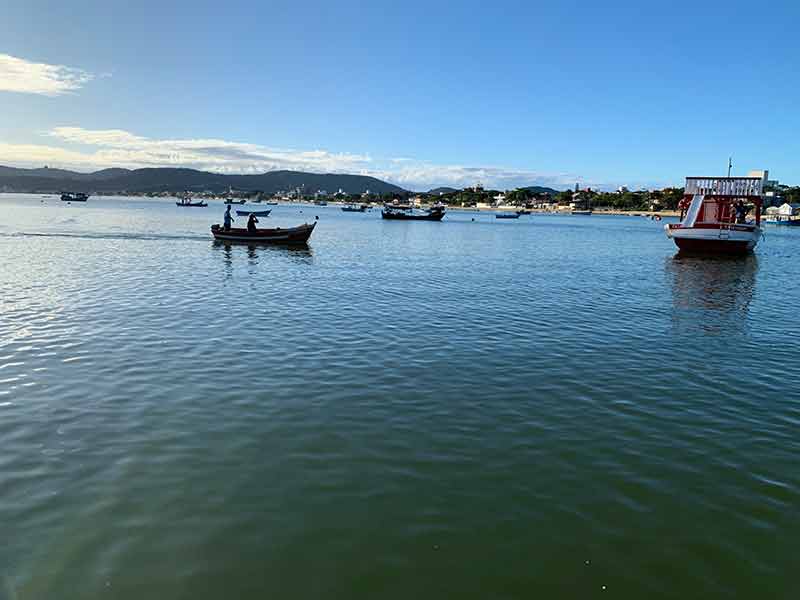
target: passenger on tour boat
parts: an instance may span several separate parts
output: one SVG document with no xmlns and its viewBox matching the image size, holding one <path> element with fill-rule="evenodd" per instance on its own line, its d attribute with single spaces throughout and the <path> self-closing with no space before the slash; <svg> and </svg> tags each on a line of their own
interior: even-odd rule
<svg viewBox="0 0 800 600">
<path fill-rule="evenodd" d="M 233 220 L 231 213 L 231 205 L 228 205 L 225 212 L 224 217 L 224 230 L 228 232 L 231 228 L 231 224 Z"/>
<path fill-rule="evenodd" d="M 736 219 L 736 224 L 745 224 L 747 211 L 746 207 L 743 201 L 739 200 L 734 206 Z"/>
<path fill-rule="evenodd" d="M 255 234 L 257 230 L 256 225 L 259 221 L 255 215 L 251 213 L 249 217 L 247 225 L 248 233 Z"/>
</svg>

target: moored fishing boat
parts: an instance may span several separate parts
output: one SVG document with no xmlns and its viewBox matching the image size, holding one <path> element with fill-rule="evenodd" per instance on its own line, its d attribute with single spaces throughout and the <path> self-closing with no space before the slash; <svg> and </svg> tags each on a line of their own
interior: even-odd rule
<svg viewBox="0 0 800 600">
<path fill-rule="evenodd" d="M 440 205 L 435 205 L 427 209 L 417 212 L 411 207 L 405 206 L 399 206 L 387 204 L 382 211 L 382 218 L 389 220 L 405 220 L 428 221 L 441 221 L 445 215 L 445 207 Z"/>
<path fill-rule="evenodd" d="M 269 215 L 272 211 L 270 209 L 264 210 L 245 210 L 237 209 L 235 213 L 239 216 L 246 216 L 253 215 L 261 217 L 265 217 Z"/>
<path fill-rule="evenodd" d="M 190 193 L 186 191 L 180 195 L 178 201 L 176 201 L 176 205 L 180 207 L 205 207 L 209 205 L 206 202 L 202 200 L 193 203 Z"/>
<path fill-rule="evenodd" d="M 247 199 L 234 199 L 233 194 L 232 187 L 229 187 L 228 195 L 225 200 L 224 203 L 228 205 L 237 204 L 245 204 Z"/>
<path fill-rule="evenodd" d="M 675 243 L 681 251 L 711 254 L 744 254 L 753 250 L 761 235 L 762 177 L 687 177 L 684 196 L 678 207 L 681 211 L 681 223 L 665 225 L 665 232 Z M 746 215 L 750 206 L 754 207 L 755 221 L 746 221 Z"/>
<path fill-rule="evenodd" d="M 307 243 L 317 223 L 313 223 L 287 228 L 258 229 L 252 233 L 245 228 L 233 228 L 226 230 L 218 224 L 212 225 L 211 230 L 214 239 L 218 241 L 244 243 L 301 244 Z"/>
<path fill-rule="evenodd" d="M 507 213 L 496 213 L 495 216 L 496 219 L 517 219 L 521 216 L 519 212 L 509 212 Z"/>
<path fill-rule="evenodd" d="M 365 212 L 367 208 L 367 205 L 361 204 L 362 205 L 354 204 L 342 205 L 341 210 L 345 212 Z"/>
<path fill-rule="evenodd" d="M 794 218 L 783 215 L 768 215 L 763 218 L 763 222 L 769 224 L 775 225 L 792 226 L 800 226 L 800 218 Z"/>
<path fill-rule="evenodd" d="M 89 199 L 89 195 L 84 193 L 67 193 L 61 193 L 61 201 L 70 202 L 85 202 Z"/>
</svg>

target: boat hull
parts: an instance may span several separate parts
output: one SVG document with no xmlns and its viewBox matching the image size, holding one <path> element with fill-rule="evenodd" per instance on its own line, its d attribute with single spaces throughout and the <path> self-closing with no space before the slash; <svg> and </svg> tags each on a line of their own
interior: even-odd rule
<svg viewBox="0 0 800 600">
<path fill-rule="evenodd" d="M 253 215 L 259 217 L 263 216 L 264 217 L 268 217 L 272 210 L 258 210 L 252 211 L 240 210 L 236 210 L 237 216 L 246 216 Z"/>
<path fill-rule="evenodd" d="M 365 212 L 366 208 L 364 207 L 341 207 L 341 210 L 345 212 Z"/>
<path fill-rule="evenodd" d="M 511 214 L 495 214 L 495 218 L 498 219 L 518 219 L 521 215 L 517 213 L 513 213 Z"/>
<path fill-rule="evenodd" d="M 204 202 L 194 203 L 188 203 L 176 202 L 176 206 L 183 207 L 206 207 L 209 205 L 208 204 Z"/>
<path fill-rule="evenodd" d="M 71 202 L 84 202 L 88 201 L 89 197 L 87 194 L 80 193 L 76 194 L 61 194 L 60 201 Z"/>
<path fill-rule="evenodd" d="M 421 221 L 441 221 L 445 214 L 443 211 L 437 211 L 424 214 L 410 214 L 392 211 L 383 210 L 381 214 L 383 219 L 392 220 Z"/>
<path fill-rule="evenodd" d="M 739 255 L 751 252 L 756 246 L 761 234 L 760 228 L 752 225 L 734 225 L 729 228 L 716 226 L 702 227 L 683 227 L 673 224 L 664 226 L 668 237 L 672 239 L 682 252 L 704 254 L 731 255 Z"/>
<path fill-rule="evenodd" d="M 765 219 L 761 222 L 767 223 L 771 225 L 792 226 L 800 226 L 800 219 L 791 219 L 785 218 L 787 219 Z"/>
<path fill-rule="evenodd" d="M 226 230 L 219 225 L 213 225 L 210 229 L 215 240 L 230 243 L 263 244 L 307 244 L 315 227 L 316 223 L 289 228 L 258 229 L 254 234 L 243 228 L 233 228 Z"/>
</svg>

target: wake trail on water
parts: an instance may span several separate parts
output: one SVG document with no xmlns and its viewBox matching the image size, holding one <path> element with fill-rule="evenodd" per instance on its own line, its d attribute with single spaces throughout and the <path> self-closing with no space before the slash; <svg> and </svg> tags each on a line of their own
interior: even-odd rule
<svg viewBox="0 0 800 600">
<path fill-rule="evenodd" d="M 129 234 L 95 233 L 90 232 L 82 233 L 39 232 L 13 232 L 11 233 L 0 233 L 0 237 L 20 238 L 29 237 L 58 238 L 99 240 L 127 240 L 146 241 L 175 240 L 212 241 L 208 236 L 194 235 L 154 234 Z"/>
</svg>

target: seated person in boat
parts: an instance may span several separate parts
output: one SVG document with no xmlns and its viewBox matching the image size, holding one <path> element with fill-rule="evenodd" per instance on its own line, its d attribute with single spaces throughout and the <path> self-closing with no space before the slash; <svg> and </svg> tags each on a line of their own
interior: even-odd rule
<svg viewBox="0 0 800 600">
<path fill-rule="evenodd" d="M 259 221 L 255 215 L 251 213 L 248 220 L 247 227 L 248 233 L 255 234 L 257 230 L 256 225 Z"/>
<path fill-rule="evenodd" d="M 746 224 L 746 219 L 747 209 L 743 201 L 739 200 L 734 206 L 736 219 L 736 224 Z"/>
<path fill-rule="evenodd" d="M 231 205 L 228 205 L 225 212 L 224 217 L 224 230 L 228 232 L 231 228 L 231 224 L 233 220 L 231 213 Z"/>
</svg>

